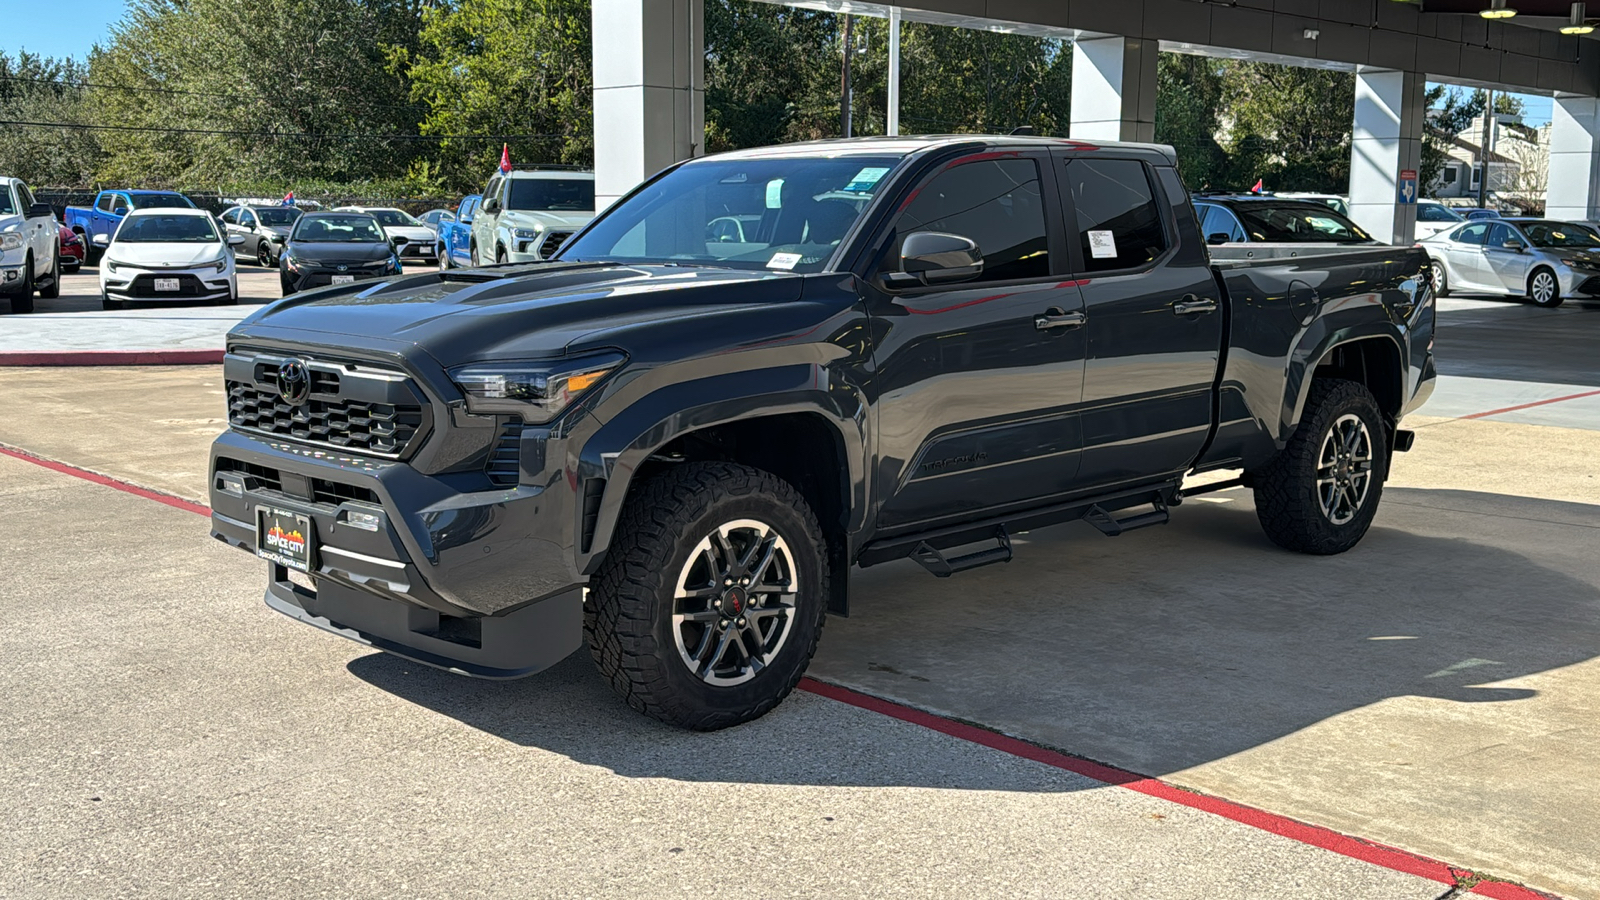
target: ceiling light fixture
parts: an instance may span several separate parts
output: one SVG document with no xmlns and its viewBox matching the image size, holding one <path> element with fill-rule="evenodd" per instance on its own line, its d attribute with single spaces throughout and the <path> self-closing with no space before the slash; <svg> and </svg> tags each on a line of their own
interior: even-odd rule
<svg viewBox="0 0 1600 900">
<path fill-rule="evenodd" d="M 1480 16 L 1487 19 L 1504 19 L 1513 17 L 1517 15 L 1517 10 L 1507 6 L 1507 0 L 1490 0 L 1489 7 L 1480 11 Z"/>
<path fill-rule="evenodd" d="M 1569 23 L 1560 28 L 1561 33 L 1572 35 L 1587 34 L 1595 31 L 1595 26 L 1586 22 L 1586 7 L 1584 2 L 1573 2 L 1571 7 Z"/>
</svg>

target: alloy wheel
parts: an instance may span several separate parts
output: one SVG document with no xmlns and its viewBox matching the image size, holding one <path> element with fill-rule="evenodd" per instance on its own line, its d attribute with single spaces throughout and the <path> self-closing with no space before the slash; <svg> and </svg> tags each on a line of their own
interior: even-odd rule
<svg viewBox="0 0 1600 900">
<path fill-rule="evenodd" d="M 1319 503 L 1324 516 L 1334 525 L 1344 525 L 1356 517 L 1367 497 L 1373 471 L 1373 447 L 1370 433 L 1364 421 L 1356 414 L 1346 414 L 1336 420 L 1327 434 L 1318 457 L 1316 473 L 1316 489 Z"/>
<path fill-rule="evenodd" d="M 1557 288 L 1554 276 L 1546 271 L 1538 271 L 1533 277 L 1530 289 L 1530 294 L 1535 303 L 1543 305 L 1549 303 L 1554 298 Z"/>
<path fill-rule="evenodd" d="M 260 266 L 264 268 L 273 268 L 270 250 L 266 243 L 262 242 L 258 246 L 257 261 Z"/>
<path fill-rule="evenodd" d="M 739 519 L 720 525 L 698 543 L 679 572 L 675 584 L 671 627 L 681 661 L 701 682 L 720 687 L 741 684 L 755 677 L 776 657 L 790 637 L 799 583 L 794 557 L 787 542 L 770 525 L 753 519 Z"/>
</svg>

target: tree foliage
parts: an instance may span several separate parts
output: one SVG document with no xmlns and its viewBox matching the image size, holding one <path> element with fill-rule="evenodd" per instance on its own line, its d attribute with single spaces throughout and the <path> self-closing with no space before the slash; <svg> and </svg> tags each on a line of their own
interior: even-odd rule
<svg viewBox="0 0 1600 900">
<path fill-rule="evenodd" d="M 85 119 L 86 90 L 80 86 L 88 74 L 87 66 L 74 60 L 43 57 L 23 51 L 14 58 L 0 52 L 0 121 L 19 123 L 82 123 Z M 35 184 L 79 184 L 91 179 L 103 156 L 95 133 L 91 130 L 18 124 L 0 125 L 0 173 L 25 173 Z"/>
<path fill-rule="evenodd" d="M 1353 73 L 1273 64 L 1223 60 L 1224 87 L 1221 93 L 1222 107 L 1228 114 L 1224 144 L 1230 155 L 1236 177 L 1250 181 L 1232 186 L 1247 187 L 1260 177 L 1269 189 L 1327 192 L 1342 192 L 1348 188 L 1355 81 Z"/>
</svg>

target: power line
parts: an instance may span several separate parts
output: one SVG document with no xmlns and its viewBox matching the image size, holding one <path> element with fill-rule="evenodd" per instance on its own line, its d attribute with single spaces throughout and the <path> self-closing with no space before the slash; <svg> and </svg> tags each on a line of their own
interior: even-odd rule
<svg viewBox="0 0 1600 900">
<path fill-rule="evenodd" d="M 13 120 L 0 120 L 0 125 L 11 125 L 23 127 L 56 128 L 84 130 L 248 137 L 298 138 L 322 140 L 395 140 L 401 141 L 488 140 L 502 141 L 562 138 L 570 136 L 562 133 L 536 134 L 467 134 L 421 135 L 334 134 L 206 129 L 195 129 L 51 122 L 36 122 Z"/>
<path fill-rule="evenodd" d="M 255 96 L 154 87 L 140 87 L 125 85 L 109 84 L 63 79 L 36 78 L 18 75 L 0 74 L 0 80 L 52 85 L 60 87 L 87 88 L 106 90 L 115 90 L 134 93 L 154 93 L 166 95 L 222 98 L 236 102 L 257 99 Z M 425 108 L 425 104 L 392 104 L 368 102 L 362 105 L 371 108 L 400 109 L 416 110 Z"/>
</svg>

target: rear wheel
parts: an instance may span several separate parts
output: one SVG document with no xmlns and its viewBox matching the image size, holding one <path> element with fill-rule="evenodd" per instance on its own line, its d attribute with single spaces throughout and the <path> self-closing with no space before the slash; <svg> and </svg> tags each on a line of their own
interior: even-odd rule
<svg viewBox="0 0 1600 900">
<path fill-rule="evenodd" d="M 1376 512 L 1387 473 L 1388 455 L 1387 426 L 1373 396 L 1363 385 L 1349 380 L 1324 379 L 1314 382 L 1300 423 L 1285 448 L 1264 467 L 1251 473 L 1258 518 L 1269 539 L 1290 550 L 1321 555 L 1339 554 L 1353 547 L 1366 533 Z"/>
<path fill-rule="evenodd" d="M 1530 274 L 1527 289 L 1527 297 L 1534 305 L 1546 308 L 1554 308 L 1562 305 L 1563 299 L 1560 293 L 1559 282 L 1554 272 L 1547 267 L 1540 267 Z"/>
<path fill-rule="evenodd" d="M 729 462 L 684 463 L 643 485 L 627 503 L 604 563 L 590 584 L 584 627 L 591 654 L 604 677 L 631 707 L 667 723 L 697 730 L 714 730 L 753 720 L 771 710 L 795 687 L 815 651 L 823 623 L 829 573 L 822 534 L 806 501 L 792 485 L 766 472 Z"/>
</svg>

